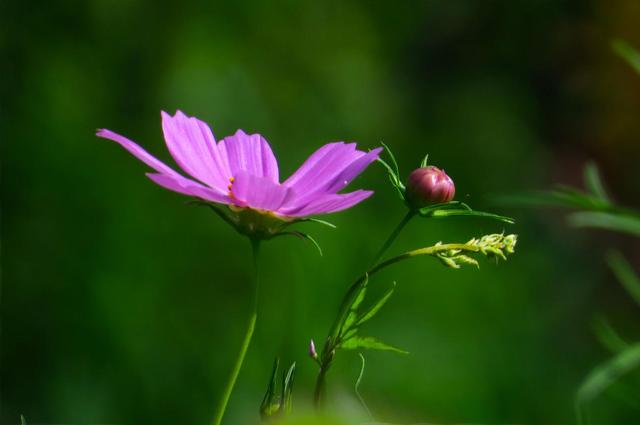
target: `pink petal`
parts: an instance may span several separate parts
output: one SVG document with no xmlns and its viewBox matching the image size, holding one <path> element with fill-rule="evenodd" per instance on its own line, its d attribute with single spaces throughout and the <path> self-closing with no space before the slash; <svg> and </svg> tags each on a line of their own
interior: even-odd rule
<svg viewBox="0 0 640 425">
<path fill-rule="evenodd" d="M 367 168 L 371 163 L 377 159 L 383 148 L 376 148 L 356 160 L 343 170 L 325 190 L 329 193 L 336 193 L 340 191 Z"/>
<path fill-rule="evenodd" d="M 99 129 L 96 134 L 99 137 L 105 138 L 116 142 L 123 147 L 137 158 L 152 168 L 160 173 L 172 176 L 180 176 L 179 174 L 144 150 L 144 149 L 134 142 L 125 137 L 106 129 Z"/>
<path fill-rule="evenodd" d="M 148 177 L 157 184 L 166 189 L 183 194 L 200 198 L 208 201 L 225 204 L 231 203 L 231 201 L 227 195 L 223 195 L 216 191 L 191 180 L 178 176 L 170 176 L 165 174 L 155 173 L 147 173 Z"/>
<path fill-rule="evenodd" d="M 169 150 L 174 159 L 186 173 L 212 187 L 224 191 L 229 183 L 229 179 L 232 175 L 229 168 L 226 156 L 221 155 L 212 133 L 207 124 L 193 117 L 189 117 L 179 111 L 172 117 L 163 111 L 161 114 L 162 118 L 162 126 L 166 143 Z"/>
<path fill-rule="evenodd" d="M 231 187 L 231 191 L 234 204 L 269 211 L 275 211 L 295 195 L 293 190 L 285 186 L 278 183 L 274 183 L 269 177 L 262 177 L 251 174 L 245 171 L 240 171 L 235 177 Z"/>
<path fill-rule="evenodd" d="M 278 212 L 283 215 L 298 217 L 336 212 L 349 208 L 363 201 L 372 195 L 374 191 L 358 190 L 353 192 L 345 194 L 326 194 L 319 197 L 303 207 L 299 208 L 284 208 Z"/>
<path fill-rule="evenodd" d="M 225 137 L 218 145 L 219 150 L 226 153 L 231 173 L 231 175 L 235 178 L 237 174 L 243 171 L 251 175 L 259 177 L 264 177 L 275 183 L 279 183 L 279 178 L 278 165 L 275 157 L 268 143 L 261 135 L 257 134 L 248 135 L 241 130 L 239 130 L 232 136 Z"/>
<path fill-rule="evenodd" d="M 292 187 L 299 196 L 290 202 L 286 207 L 292 210 L 303 207 L 320 196 L 327 194 L 334 194 L 341 190 L 356 177 L 373 161 L 378 157 L 383 148 L 378 148 L 366 153 L 354 149 L 355 144 L 345 145 L 340 143 L 326 145 L 312 155 L 292 178 L 302 169 L 302 175 L 296 178 Z M 290 178 L 284 184 L 289 184 Z M 311 166 L 306 165 L 311 162 Z M 324 153 L 320 152 L 326 149 Z"/>
<path fill-rule="evenodd" d="M 354 161 L 364 155 L 364 153 L 355 149 L 355 143 L 346 144 L 343 142 L 337 142 L 324 145 L 310 156 L 296 172 L 283 183 L 293 188 L 298 193 L 303 194 L 307 194 L 324 191 L 324 187 L 331 183 L 335 177 Z"/>
</svg>

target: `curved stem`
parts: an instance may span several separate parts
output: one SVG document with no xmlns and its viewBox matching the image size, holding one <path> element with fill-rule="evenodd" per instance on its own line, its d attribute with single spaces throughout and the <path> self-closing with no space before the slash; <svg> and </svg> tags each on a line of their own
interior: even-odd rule
<svg viewBox="0 0 640 425">
<path fill-rule="evenodd" d="M 390 234 L 376 254 L 370 265 L 370 269 L 374 268 L 408 223 L 417 213 L 410 209 Z M 323 353 L 323 358 L 320 363 L 320 369 L 316 383 L 314 395 L 314 403 L 317 409 L 320 405 L 325 391 L 325 378 L 332 360 L 325 360 L 334 356 L 328 352 Z M 331 336 L 335 333 L 344 317 L 345 312 L 350 304 L 351 299 L 355 294 L 362 281 L 358 280 L 349 290 L 343 299 L 337 318 L 332 327 Z M 329 347 L 326 343 L 325 349 Z"/>
<path fill-rule="evenodd" d="M 252 248 L 254 276 L 253 275 L 254 285 L 254 296 L 253 309 L 245 335 L 235 364 L 228 382 L 225 388 L 215 417 L 212 423 L 214 425 L 220 425 L 222 421 L 227 405 L 241 369 L 253 335 L 257 318 L 258 297 L 259 291 L 258 268 L 258 262 L 260 241 L 256 239 L 250 239 Z"/>
<path fill-rule="evenodd" d="M 458 250 L 466 252 L 479 252 L 480 248 L 475 245 L 456 243 L 449 244 L 441 244 L 415 250 L 393 257 L 374 266 L 367 272 L 356 280 L 351 286 L 343 299 L 339 313 L 332 327 L 328 338 L 325 344 L 320 361 L 320 371 L 316 380 L 314 403 L 316 408 L 320 407 L 324 393 L 325 385 L 326 375 L 331 365 L 339 339 L 339 331 L 349 311 L 349 307 L 352 299 L 358 291 L 362 284 L 370 278 L 374 274 L 393 264 L 418 256 L 427 255 L 434 255 L 438 253 L 453 250 Z"/>
<path fill-rule="evenodd" d="M 401 232 L 411 219 L 415 216 L 416 212 L 410 209 L 392 232 L 377 253 L 371 263 L 370 267 L 375 266 L 395 240 Z"/>
<path fill-rule="evenodd" d="M 314 404 L 316 408 L 319 408 L 324 397 L 326 382 L 326 375 L 328 371 L 329 367 L 331 363 L 321 364 L 319 373 L 316 382 L 314 393 Z"/>
</svg>

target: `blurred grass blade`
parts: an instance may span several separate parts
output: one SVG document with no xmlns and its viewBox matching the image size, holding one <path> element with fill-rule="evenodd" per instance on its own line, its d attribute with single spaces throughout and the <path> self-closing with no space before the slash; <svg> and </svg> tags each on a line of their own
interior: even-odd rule
<svg viewBox="0 0 640 425">
<path fill-rule="evenodd" d="M 594 332 L 597 338 L 603 346 L 613 353 L 616 353 L 624 350 L 629 347 L 629 344 L 622 338 L 605 318 L 600 317 L 594 320 L 593 327 Z"/>
<path fill-rule="evenodd" d="M 640 217 L 622 214 L 596 211 L 581 211 L 573 213 L 568 216 L 569 223 L 577 227 L 589 227 L 600 228 L 608 230 L 640 236 Z"/>
<path fill-rule="evenodd" d="M 494 198 L 496 202 L 503 205 L 514 206 L 553 207 L 572 207 L 593 210 L 607 210 L 611 209 L 611 205 L 607 201 L 585 193 L 577 189 L 565 186 L 558 186 L 555 190 L 545 191 L 539 191 L 530 193 L 499 196 Z"/>
<path fill-rule="evenodd" d="M 612 47 L 615 53 L 616 53 L 630 65 L 636 72 L 640 74 L 640 53 L 635 49 L 631 45 L 624 41 L 619 39 L 614 39 L 612 42 Z"/>
<path fill-rule="evenodd" d="M 602 393 L 622 376 L 634 369 L 640 365 L 640 342 L 631 346 L 603 364 L 593 369 L 580 386 L 576 395 L 576 403 L 579 410 L 584 408 L 584 405 L 598 396 Z"/>
<path fill-rule="evenodd" d="M 584 173 L 585 187 L 595 196 L 605 201 L 610 202 L 609 198 L 604 188 L 598 167 L 592 162 L 588 162 L 584 169 Z"/>
<path fill-rule="evenodd" d="M 619 252 L 615 251 L 607 254 L 607 262 L 619 281 L 636 302 L 640 305 L 640 279 L 626 260 Z"/>
</svg>

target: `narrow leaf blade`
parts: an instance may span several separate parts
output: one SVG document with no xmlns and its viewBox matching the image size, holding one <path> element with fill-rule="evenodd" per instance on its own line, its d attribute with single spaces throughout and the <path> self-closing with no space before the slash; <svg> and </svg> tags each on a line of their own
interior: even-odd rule
<svg viewBox="0 0 640 425">
<path fill-rule="evenodd" d="M 408 354 L 408 352 L 392 346 L 382 342 L 372 337 L 364 337 L 356 336 L 341 343 L 339 348 L 355 350 L 360 349 L 370 349 L 386 351 L 391 351 L 403 354 Z"/>
<path fill-rule="evenodd" d="M 369 320 L 376 315 L 378 311 L 382 308 L 393 294 L 395 289 L 396 284 L 394 281 L 392 287 L 370 308 L 366 312 L 359 316 L 355 323 L 355 326 L 359 326 Z"/>
<path fill-rule="evenodd" d="M 438 218 L 444 218 L 456 216 L 465 216 L 486 218 L 491 219 L 510 224 L 514 224 L 515 220 L 512 218 L 491 213 L 481 211 L 462 209 L 438 209 L 430 213 L 429 217 Z"/>
<path fill-rule="evenodd" d="M 597 211 L 581 211 L 570 214 L 567 219 L 571 225 L 578 227 L 592 227 L 597 228 L 640 236 L 640 217 L 630 215 Z"/>
<path fill-rule="evenodd" d="M 368 282 L 368 275 L 366 275 L 364 280 L 353 299 L 352 303 L 349 307 L 349 312 L 341 328 L 340 336 L 343 336 L 351 330 L 357 319 L 357 313 L 360 306 L 365 298 L 367 290 Z"/>
</svg>

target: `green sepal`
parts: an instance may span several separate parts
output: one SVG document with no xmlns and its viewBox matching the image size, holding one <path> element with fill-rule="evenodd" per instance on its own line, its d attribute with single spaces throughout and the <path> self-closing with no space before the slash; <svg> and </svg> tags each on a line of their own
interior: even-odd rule
<svg viewBox="0 0 640 425">
<path fill-rule="evenodd" d="M 426 154 L 422 161 L 421 160 L 420 167 L 423 168 L 427 167 L 428 163 L 428 160 L 429 154 Z"/>
</svg>

